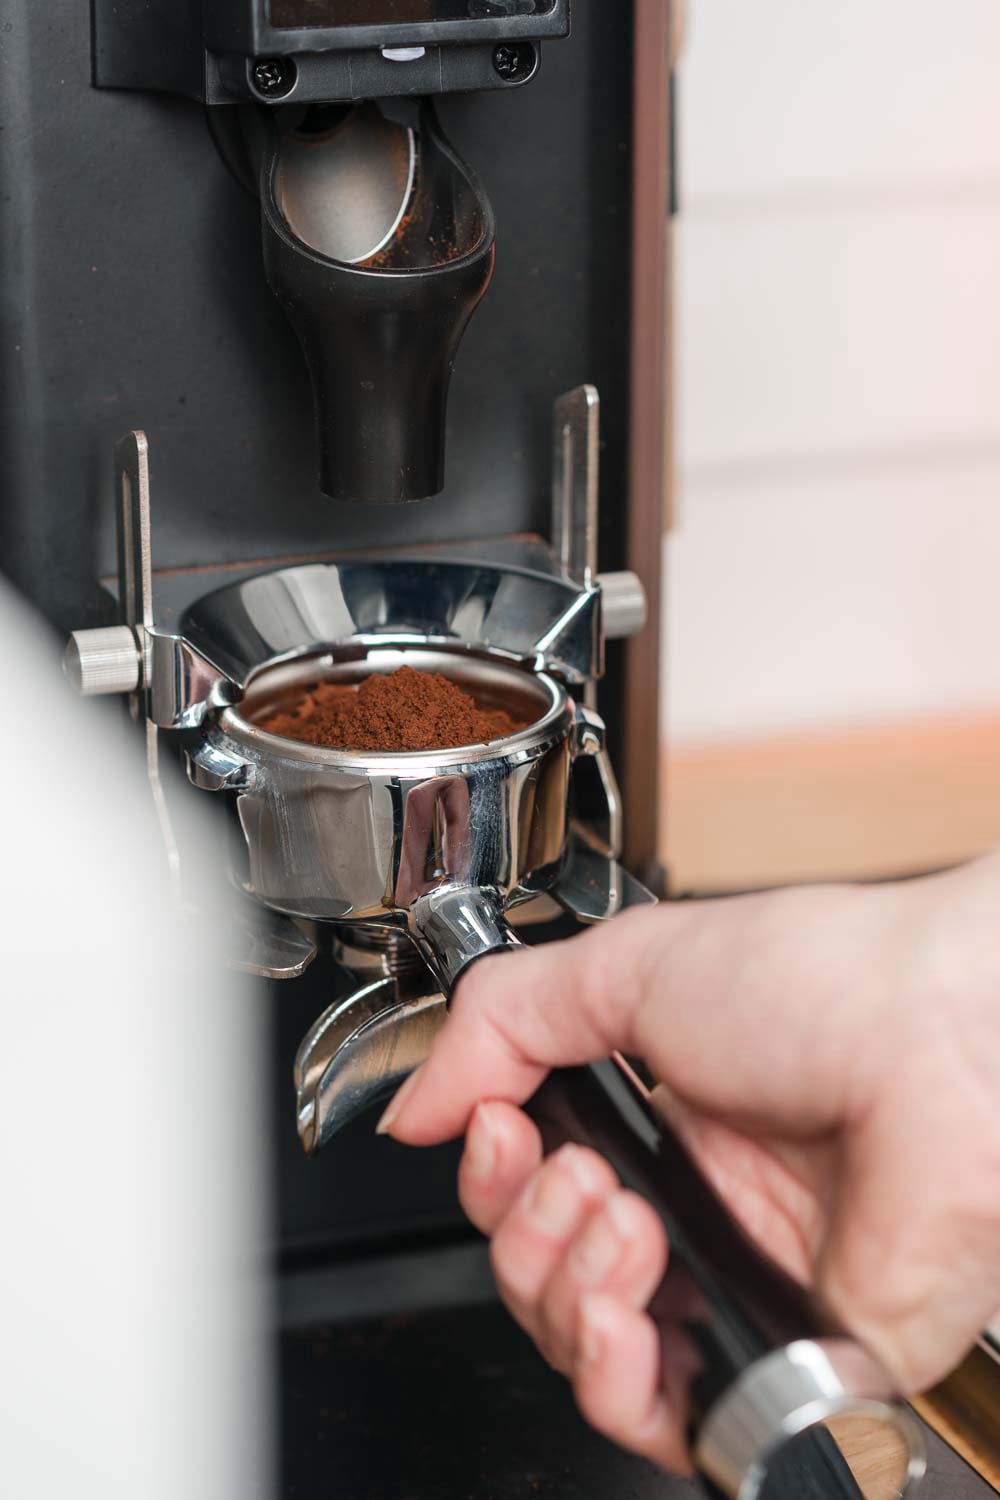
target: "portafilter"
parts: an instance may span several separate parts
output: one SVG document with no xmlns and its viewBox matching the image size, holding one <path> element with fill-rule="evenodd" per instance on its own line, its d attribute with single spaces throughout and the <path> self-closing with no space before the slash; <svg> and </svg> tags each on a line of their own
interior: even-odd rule
<svg viewBox="0 0 1000 1500">
<path fill-rule="evenodd" d="M 189 775 L 202 789 L 234 791 L 246 862 L 239 879 L 247 892 L 270 908 L 301 919 L 408 932 L 439 985 L 449 994 L 467 965 L 483 954 L 517 942 L 503 914 L 556 882 L 567 846 L 570 770 L 578 755 L 598 752 L 603 744 L 604 723 L 548 674 L 525 671 L 498 660 L 439 650 L 346 644 L 332 654 L 266 666 L 255 674 L 239 706 L 224 708 L 188 757 Z M 360 752 L 301 742 L 270 733 L 259 722 L 275 704 L 320 679 L 346 685 L 405 666 L 442 673 L 471 692 L 485 707 L 503 707 L 524 729 L 489 744 L 415 752 Z"/>
</svg>

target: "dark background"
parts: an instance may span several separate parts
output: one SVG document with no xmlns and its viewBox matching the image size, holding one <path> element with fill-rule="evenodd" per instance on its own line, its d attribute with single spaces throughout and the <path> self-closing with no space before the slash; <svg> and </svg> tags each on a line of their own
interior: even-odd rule
<svg viewBox="0 0 1000 1500">
<path fill-rule="evenodd" d="M 91 89 L 88 12 L 81 0 L 0 0 L 0 554 L 3 568 L 62 630 L 95 620 L 94 579 L 115 566 L 111 450 L 114 437 L 139 425 L 151 443 L 154 566 L 162 568 L 399 542 L 430 541 L 548 529 L 551 401 L 584 379 L 598 384 L 603 400 L 604 517 L 600 566 L 622 567 L 629 323 L 630 8 L 579 4 L 571 40 L 545 45 L 539 77 L 523 89 L 441 100 L 443 125 L 488 188 L 498 215 L 498 265 L 494 284 L 461 346 L 452 390 L 447 487 L 439 498 L 388 511 L 328 501 L 316 489 L 311 394 L 299 347 L 263 280 L 258 205 L 230 176 L 211 142 L 201 106 L 170 97 Z"/>
</svg>

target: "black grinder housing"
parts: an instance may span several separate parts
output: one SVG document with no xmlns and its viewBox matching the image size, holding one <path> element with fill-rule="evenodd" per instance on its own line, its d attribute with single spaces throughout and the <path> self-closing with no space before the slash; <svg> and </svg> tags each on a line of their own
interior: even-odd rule
<svg viewBox="0 0 1000 1500">
<path fill-rule="evenodd" d="M 493 274 L 495 229 L 492 208 L 476 177 L 445 139 L 428 95 L 521 86 L 539 71 L 539 39 L 568 34 L 569 0 L 207 0 L 178 6 L 175 0 L 94 0 L 95 80 L 98 86 L 171 90 L 213 105 L 259 104 L 261 113 L 241 111 L 216 130 L 228 158 L 240 160 L 261 199 L 265 261 L 269 283 L 298 335 L 313 381 L 322 491 L 336 499 L 388 502 L 425 498 L 443 489 L 445 420 L 450 377 L 460 339 Z"/>
</svg>

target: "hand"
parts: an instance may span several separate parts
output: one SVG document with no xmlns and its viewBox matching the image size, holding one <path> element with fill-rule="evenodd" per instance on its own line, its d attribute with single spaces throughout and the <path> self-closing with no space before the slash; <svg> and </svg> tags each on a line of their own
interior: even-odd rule
<svg viewBox="0 0 1000 1500">
<path fill-rule="evenodd" d="M 520 1110 L 552 1066 L 587 1062 L 619 1049 L 644 1057 L 662 1083 L 654 1096 L 743 1226 L 789 1273 L 811 1286 L 910 1391 L 928 1386 L 956 1363 L 1000 1304 L 1000 857 L 945 875 L 898 885 L 818 888 L 636 911 L 572 940 L 484 961 L 469 971 L 431 1058 L 399 1092 L 380 1126 L 402 1141 L 422 1146 L 467 1133 L 458 1186 L 465 1211 L 491 1239 L 495 1278 L 510 1310 L 555 1366 L 571 1376 L 583 1414 L 615 1440 L 676 1470 L 687 1467 L 674 1370 L 643 1310 L 665 1269 L 667 1248 L 659 1219 L 641 1199 L 620 1189 L 608 1164 L 583 1148 L 565 1147 L 542 1165 L 538 1131 Z"/>
</svg>

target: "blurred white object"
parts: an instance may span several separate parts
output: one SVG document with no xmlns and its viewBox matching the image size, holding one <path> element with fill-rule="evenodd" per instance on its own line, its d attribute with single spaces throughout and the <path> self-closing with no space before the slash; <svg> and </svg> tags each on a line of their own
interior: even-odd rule
<svg viewBox="0 0 1000 1500">
<path fill-rule="evenodd" d="M 0 666 L 6 703 L 0 752 L 4 813 L 0 889 L 3 1043 L 0 1053 L 0 1154 L 4 1227 L 0 1250 L 0 1494 L 13 1500 L 62 1500 L 68 1495 L 114 1500 L 239 1500 L 272 1494 L 266 1360 L 269 1305 L 257 1258 L 264 1239 L 266 1113 L 257 1074 L 262 1015 L 172 907 L 165 861 L 143 767 L 141 734 L 117 729 L 118 717 L 74 699 L 42 642 L 43 627 L 0 588 Z"/>
</svg>

